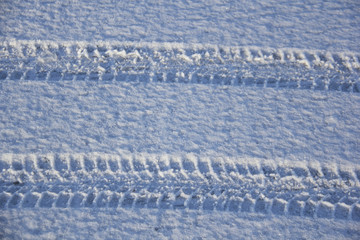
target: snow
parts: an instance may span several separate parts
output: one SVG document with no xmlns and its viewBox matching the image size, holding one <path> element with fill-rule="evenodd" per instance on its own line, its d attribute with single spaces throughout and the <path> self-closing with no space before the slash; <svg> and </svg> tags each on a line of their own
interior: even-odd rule
<svg viewBox="0 0 360 240">
<path fill-rule="evenodd" d="M 0 6 L 0 238 L 7 239 L 238 239 L 356 239 L 360 237 L 360 138 L 360 93 L 359 1 L 298 0 L 294 1 L 111 1 L 47 1 L 31 0 L 27 1 L 1 1 Z"/>
<path fill-rule="evenodd" d="M 15 1 L 2 1 L 2 7 L 0 11 L 1 35 L 2 39 L 45 40 L 83 40 L 87 41 L 102 40 L 160 42 L 204 43 L 230 45 L 271 47 L 280 48 L 284 47 L 308 49 L 340 51 L 346 50 L 359 52 L 360 48 L 356 40 L 360 38 L 359 13 L 360 5 L 358 1 L 329 1 L 317 0 L 309 1 L 305 0 L 287 1 L 283 0 L 249 1 L 226 1 L 218 0 L 204 1 L 160 1 L 156 0 L 144 1 L 116 1 L 110 0 L 89 2 L 84 0 L 70 1 L 45 1 L 33 0 L 24 2 L 19 0 Z"/>
<path fill-rule="evenodd" d="M 330 221 L 326 219 L 303 219 L 294 217 L 272 216 L 263 217 L 251 214 L 243 214 L 240 218 L 236 213 L 209 211 L 193 211 L 185 212 L 181 210 L 167 211 L 161 211 L 149 209 L 132 210 L 124 209 L 113 210 L 101 209 L 65 209 L 47 210 L 41 209 L 34 211 L 27 209 L 19 210 L 9 210 L 6 218 L 0 218 L 0 226 L 9 238 L 15 239 L 19 236 L 13 233 L 22 232 L 21 237 L 25 239 L 39 238 L 46 239 L 64 238 L 69 239 L 86 239 L 90 238 L 97 239 L 192 239 L 312 239 L 357 239 L 359 232 L 358 222 L 338 221 Z M 7 228 L 11 223 L 12 229 Z"/>
<path fill-rule="evenodd" d="M 111 83 L 96 83 L 83 81 L 71 82 L 20 82 L 9 81 L 1 83 L 0 106 L 3 112 L 0 118 L 2 125 L 0 151 L 5 152 L 21 153 L 74 152 L 93 152 L 116 153 L 118 149 L 127 150 L 134 152 L 167 153 L 173 154 L 187 152 L 215 156 L 259 157 L 269 159 L 317 160 L 326 161 L 348 161 L 357 163 L 360 152 L 359 144 L 360 98 L 358 94 L 319 91 L 315 92 L 298 90 L 265 88 L 265 89 L 209 85 L 153 83 L 133 83 L 127 82 Z"/>
</svg>

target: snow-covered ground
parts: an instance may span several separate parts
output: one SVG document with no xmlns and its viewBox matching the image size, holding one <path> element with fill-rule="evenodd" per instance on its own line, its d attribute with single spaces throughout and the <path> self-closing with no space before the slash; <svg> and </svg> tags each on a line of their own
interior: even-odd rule
<svg viewBox="0 0 360 240">
<path fill-rule="evenodd" d="M 112 239 L 116 238 L 155 239 L 358 239 L 360 235 L 360 71 L 360 4 L 356 1 L 159 1 L 31 1 L 1 1 L 0 9 L 0 237 L 6 239 Z"/>
<path fill-rule="evenodd" d="M 105 0 L 101 1 L 97 0 L 90 1 L 84 0 L 29 0 L 25 1 L 17 0 L 2 0 L 0 11 L 1 33 L 0 39 L 6 39 L 12 38 L 26 40 L 80 40 L 89 41 L 100 40 L 160 42 L 200 43 L 220 44 L 235 46 L 259 46 L 281 48 L 298 48 L 315 50 L 360 51 L 360 47 L 357 40 L 360 36 L 359 15 L 360 3 L 356 0 L 337 0 L 333 1 L 317 0 L 256 0 L 252 1 L 240 0 L 235 1 L 225 0 L 151 0 L 145 1 L 135 0 L 125 1 Z"/>
</svg>

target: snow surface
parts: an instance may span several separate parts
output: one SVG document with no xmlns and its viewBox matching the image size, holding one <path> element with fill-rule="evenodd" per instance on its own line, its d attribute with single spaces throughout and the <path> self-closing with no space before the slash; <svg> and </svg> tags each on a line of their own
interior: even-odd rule
<svg viewBox="0 0 360 240">
<path fill-rule="evenodd" d="M 137 209 L 133 210 L 121 209 L 116 210 L 110 209 L 103 210 L 85 209 L 39 209 L 35 211 L 27 209 L 19 210 L 8 210 L 6 217 L 0 217 L 0 225 L 3 229 L 4 235 L 9 239 L 59 239 L 169 239 L 335 239 L 359 239 L 359 222 L 337 221 L 331 221 L 327 219 L 303 219 L 294 217 L 270 216 L 259 216 L 244 214 L 240 215 L 229 212 L 183 211 L 176 210 L 163 211 L 148 209 Z"/>
<path fill-rule="evenodd" d="M 0 238 L 9 239 L 240 239 L 358 239 L 360 235 L 360 127 L 360 44 L 360 5 L 358 1 L 270 1 L 87 1 L 0 1 Z"/>
<path fill-rule="evenodd" d="M 318 92 L 294 90 L 246 88 L 228 86 L 154 83 L 122 83 L 64 82 L 56 83 L 7 81 L 1 84 L 0 107 L 3 112 L 1 116 L 1 152 L 25 153 L 70 152 L 95 152 L 115 153 L 120 149 L 135 152 L 164 153 L 178 153 L 189 152 L 214 156 L 257 157 L 271 159 L 279 158 L 296 160 L 347 161 L 358 163 L 360 152 L 360 128 L 360 95 L 336 92 Z"/>
<path fill-rule="evenodd" d="M 122 1 L 106 0 L 102 1 L 70 0 L 63 1 L 51 0 L 46 1 L 34 0 L 25 1 L 17 0 L 6 0 L 1 2 L 0 21 L 2 25 L 0 35 L 1 39 L 46 40 L 84 40 L 89 41 L 102 40 L 161 42 L 201 43 L 220 44 L 234 46 L 259 46 L 280 48 L 285 47 L 322 50 L 340 50 L 360 51 L 360 47 L 357 40 L 360 36 L 360 2 L 356 0 L 333 1 L 315 0 L 297 0 L 293 1 L 279 0 L 252 1 L 206 0 L 195 1 L 189 0 L 174 1 L 160 0 L 138 1 L 140 0 Z"/>
</svg>

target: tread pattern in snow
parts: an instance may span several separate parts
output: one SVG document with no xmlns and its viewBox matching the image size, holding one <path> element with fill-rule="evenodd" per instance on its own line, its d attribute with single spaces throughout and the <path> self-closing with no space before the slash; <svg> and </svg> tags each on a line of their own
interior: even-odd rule
<svg viewBox="0 0 360 240">
<path fill-rule="evenodd" d="M 100 42 L 96 43 L 78 42 L 16 41 L 0 43 L 0 80 L 17 80 L 24 81 L 29 80 L 50 81 L 95 81 L 112 82 L 116 81 L 182 83 L 228 85 L 239 86 L 323 90 L 353 92 L 360 92 L 360 54 L 354 53 L 334 53 L 319 51 L 292 49 L 265 49 L 253 47 L 229 47 L 206 45 L 187 45 L 172 43 L 134 43 Z"/>
<path fill-rule="evenodd" d="M 266 160 L 250 159 L 211 158 L 201 157 L 191 154 L 181 156 L 122 153 L 118 155 L 94 154 L 61 154 L 33 155 L 3 154 L 0 158 L 0 209 L 25 208 L 146 208 L 173 209 L 185 209 L 211 211 L 229 211 L 243 213 L 253 213 L 360 221 L 360 166 L 333 165 L 323 164 L 313 161 L 309 163 L 299 162 L 278 162 Z"/>
</svg>

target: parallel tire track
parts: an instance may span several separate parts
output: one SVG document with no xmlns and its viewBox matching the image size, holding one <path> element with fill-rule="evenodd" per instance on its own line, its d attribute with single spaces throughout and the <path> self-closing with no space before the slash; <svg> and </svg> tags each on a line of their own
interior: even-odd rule
<svg viewBox="0 0 360 240">
<path fill-rule="evenodd" d="M 342 164 L 332 165 L 315 162 L 285 162 L 251 159 L 209 158 L 191 154 L 180 156 L 120 153 L 119 155 L 93 153 L 91 154 L 66 154 L 28 155 L 6 154 L 0 155 L 0 209 L 25 208 L 146 208 L 173 209 L 186 209 L 212 211 L 248 212 L 253 213 L 360 221 L 360 167 L 355 165 L 346 166 Z"/>
<path fill-rule="evenodd" d="M 14 41 L 0 43 L 0 81 L 8 80 L 23 81 L 101 81 L 107 83 L 116 81 L 182 83 L 228 85 L 236 86 L 323 90 L 351 92 L 360 92 L 360 53 L 333 53 L 329 52 L 295 49 L 270 49 L 251 47 L 231 47 L 207 45 L 187 45 L 172 43 L 161 43 L 101 42 L 90 43 L 86 42 L 60 42 L 34 41 Z"/>
</svg>

